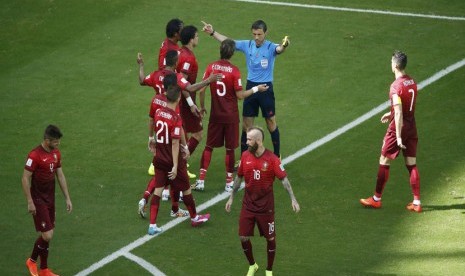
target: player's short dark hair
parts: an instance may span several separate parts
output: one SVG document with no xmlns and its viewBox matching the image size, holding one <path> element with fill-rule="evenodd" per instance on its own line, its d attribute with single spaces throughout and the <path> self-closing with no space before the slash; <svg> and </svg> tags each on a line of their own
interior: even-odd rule
<svg viewBox="0 0 465 276">
<path fill-rule="evenodd" d="M 171 86 L 177 85 L 177 77 L 175 73 L 174 72 L 166 75 L 165 76 L 163 80 L 163 85 L 166 92 Z"/>
<path fill-rule="evenodd" d="M 265 137 L 264 132 L 264 131 L 261 127 L 257 126 L 253 126 L 249 128 L 248 127 L 247 132 L 249 132 L 253 130 L 258 130 L 261 134 L 262 138 L 262 142 L 263 142 Z"/>
<path fill-rule="evenodd" d="M 392 58 L 393 60 L 398 67 L 399 70 L 403 70 L 406 68 L 407 64 L 407 55 L 404 53 L 400 51 L 397 50 L 393 53 Z"/>
<path fill-rule="evenodd" d="M 227 39 L 223 40 L 220 46 L 220 53 L 221 59 L 230 59 L 233 55 L 235 51 L 235 41 L 231 39 Z"/>
<path fill-rule="evenodd" d="M 264 33 L 265 32 L 267 31 L 267 27 L 266 23 L 262 20 L 259 20 L 255 21 L 252 25 L 251 29 L 253 30 L 262 29 Z"/>
<path fill-rule="evenodd" d="M 195 26 L 191 25 L 190 25 L 183 28 L 180 35 L 181 37 L 181 41 L 182 45 L 187 45 L 191 39 L 194 39 L 197 32 L 197 28 Z"/>
<path fill-rule="evenodd" d="M 175 50 L 171 50 L 167 52 L 165 57 L 166 65 L 166 66 L 173 67 L 174 67 L 178 59 L 178 52 Z"/>
<path fill-rule="evenodd" d="M 179 86 L 177 85 L 173 85 L 166 89 L 166 95 L 168 102 L 173 103 L 177 101 L 180 96 L 181 92 L 181 90 Z"/>
<path fill-rule="evenodd" d="M 61 138 L 63 135 L 59 128 L 57 126 L 53 125 L 48 125 L 45 130 L 44 133 L 44 139 L 51 139 L 49 140 L 61 139 Z"/>
<path fill-rule="evenodd" d="M 166 35 L 169 39 L 170 38 L 174 37 L 176 33 L 180 33 L 183 27 L 183 21 L 177 18 L 173 19 L 172 19 L 167 23 L 166 28 Z"/>
</svg>

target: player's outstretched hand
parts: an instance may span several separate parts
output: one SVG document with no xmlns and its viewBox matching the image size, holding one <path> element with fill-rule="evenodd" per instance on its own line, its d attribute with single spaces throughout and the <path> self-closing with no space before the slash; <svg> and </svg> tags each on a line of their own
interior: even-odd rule
<svg viewBox="0 0 465 276">
<path fill-rule="evenodd" d="M 285 36 L 282 41 L 282 46 L 286 48 L 287 47 L 289 46 L 290 42 L 289 37 L 287 36 Z"/>
<path fill-rule="evenodd" d="M 269 87 L 267 84 L 259 84 L 261 85 L 257 85 L 258 91 L 261 92 L 267 91 Z"/>
<path fill-rule="evenodd" d="M 298 213 L 300 210 L 300 206 L 298 202 L 296 201 L 298 200 L 292 200 L 292 207 L 294 211 L 294 212 Z"/>
<path fill-rule="evenodd" d="M 200 111 L 196 105 L 195 104 L 190 107 L 191 111 L 196 117 L 200 117 Z"/>
<path fill-rule="evenodd" d="M 397 145 L 402 149 L 406 149 L 406 147 L 403 143 L 402 138 L 398 137 L 400 138 L 397 138 Z"/>
<path fill-rule="evenodd" d="M 144 62 L 143 61 L 142 54 L 140 53 L 138 53 L 137 58 L 137 63 L 139 64 L 143 64 Z"/>
<path fill-rule="evenodd" d="M 202 31 L 203 31 L 208 34 L 210 35 L 212 34 L 214 30 L 212 25 L 203 21 L 201 21 L 204 25 L 202 29 Z"/>
<path fill-rule="evenodd" d="M 233 202 L 233 198 L 231 196 L 226 203 L 225 208 L 226 211 L 229 212 L 231 211 L 231 206 Z"/>
<path fill-rule="evenodd" d="M 173 166 L 172 170 L 169 173 L 168 171 L 168 176 L 170 180 L 174 180 L 176 178 L 177 174 L 177 166 Z"/>
<path fill-rule="evenodd" d="M 390 116 L 391 118 L 391 113 L 389 112 L 386 113 L 382 115 L 384 116 L 382 116 L 380 121 L 383 123 L 385 123 L 389 122 Z"/>
</svg>

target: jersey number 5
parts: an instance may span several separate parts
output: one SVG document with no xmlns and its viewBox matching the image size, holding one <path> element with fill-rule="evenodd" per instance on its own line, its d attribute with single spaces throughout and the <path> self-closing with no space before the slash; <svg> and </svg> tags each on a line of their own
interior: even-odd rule
<svg viewBox="0 0 465 276">
<path fill-rule="evenodd" d="M 164 144 L 168 144 L 169 142 L 168 130 L 168 126 L 166 122 L 161 121 L 157 121 L 156 124 L 157 131 L 156 134 L 156 142 L 159 143 Z"/>
<path fill-rule="evenodd" d="M 222 97 L 223 96 L 226 94 L 226 87 L 225 83 L 221 81 L 218 81 L 216 82 L 217 86 L 216 93 L 217 91 L 218 96 Z M 225 78 L 224 74 L 222 77 L 223 78 Z M 220 89 L 221 87 L 221 91 Z"/>
</svg>

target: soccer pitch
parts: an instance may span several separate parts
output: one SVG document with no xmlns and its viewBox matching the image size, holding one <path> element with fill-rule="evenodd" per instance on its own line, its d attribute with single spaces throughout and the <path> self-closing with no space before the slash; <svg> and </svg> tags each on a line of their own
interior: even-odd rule
<svg viewBox="0 0 465 276">
<path fill-rule="evenodd" d="M 73 214 L 66 214 L 61 194 L 57 191 L 57 227 L 50 247 L 49 266 L 61 275 L 232 275 L 245 274 L 247 266 L 237 235 L 241 193 L 237 196 L 231 214 L 224 212 L 224 149 L 215 149 L 204 192 L 194 192 L 197 205 L 212 214 L 212 221 L 194 230 L 189 224 L 169 218 L 169 204 L 162 203 L 158 222 L 169 229 L 153 239 L 146 236 L 148 221 L 137 217 L 137 203 L 149 179 L 146 171 L 151 158 L 146 149 L 146 121 L 152 90 L 138 85 L 137 51 L 144 54 L 147 73 L 153 69 L 167 20 L 176 17 L 201 29 L 201 20 L 211 23 L 220 32 L 234 38 L 250 39 L 250 24 L 259 17 L 268 23 L 270 41 L 279 42 L 285 34 L 291 36 L 291 47 L 276 61 L 275 80 L 278 125 L 281 131 L 283 159 L 302 211 L 297 215 L 292 212 L 289 199 L 278 181 L 275 185 L 277 249 L 274 271 L 276 275 L 458 275 L 463 273 L 463 239 L 465 199 L 465 150 L 463 146 L 464 112 L 465 4 L 460 1 L 301 1 L 285 2 L 253 1 L 117 1 L 105 2 L 81 1 L 55 2 L 37 1 L 2 3 L 1 60 L 1 150 L 0 172 L 6 198 L 1 201 L 2 254 L 0 264 L 4 275 L 26 274 L 24 262 L 29 255 L 36 236 L 21 188 L 20 178 L 27 152 L 40 143 L 43 129 L 49 123 L 59 124 L 64 134 L 62 141 L 63 169 L 67 177 L 74 206 Z M 379 151 L 386 126 L 379 123 L 379 113 L 385 111 L 389 85 L 394 78 L 390 70 L 390 56 L 397 48 L 409 55 L 407 71 L 421 86 L 417 107 L 417 120 L 420 139 L 418 161 L 421 177 L 423 214 L 410 214 L 404 208 L 411 198 L 407 173 L 401 158 L 393 164 L 380 211 L 360 207 L 357 199 L 370 195 L 374 188 Z M 208 63 L 218 58 L 218 43 L 201 32 L 197 52 L 200 76 Z M 260 276 L 266 267 L 265 241 L 257 236 L 252 241 Z M 198 173 L 200 155 L 204 145 L 203 140 L 190 160 L 191 170 Z M 238 53 L 232 61 L 241 68 L 244 83 L 246 74 L 244 57 Z M 264 141 L 271 148 L 268 134 Z M 259 117 L 255 123 L 265 126 Z"/>
</svg>

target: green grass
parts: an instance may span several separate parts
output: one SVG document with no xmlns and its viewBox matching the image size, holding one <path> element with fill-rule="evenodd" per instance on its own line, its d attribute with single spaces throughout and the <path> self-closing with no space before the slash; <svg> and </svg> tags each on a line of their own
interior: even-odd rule
<svg viewBox="0 0 465 276">
<path fill-rule="evenodd" d="M 166 22 L 175 16 L 201 29 L 201 19 L 212 23 L 216 30 L 234 38 L 250 38 L 249 27 L 259 13 L 269 26 L 269 39 L 279 42 L 285 34 L 291 37 L 291 47 L 276 61 L 275 86 L 277 101 L 277 118 L 281 133 L 283 156 L 289 155 L 351 121 L 387 100 L 388 88 L 394 77 L 390 71 L 390 56 L 394 49 L 405 50 L 409 56 L 408 72 L 419 82 L 465 57 L 465 22 L 272 6 L 225 1 L 17 1 L 0 3 L 0 59 L 3 65 L 0 69 L 1 100 L 0 105 L 0 175 L 4 196 L 0 203 L 0 228 L 2 235 L 0 265 L 3 275 L 25 274 L 24 262 L 29 255 L 36 236 L 21 188 L 20 180 L 27 153 L 41 141 L 43 129 L 50 123 L 58 124 L 64 132 L 62 142 L 63 168 L 69 184 L 75 211 L 66 215 L 62 195 L 57 191 L 57 225 L 50 249 L 49 266 L 62 275 L 73 275 L 147 233 L 148 222 L 136 216 L 137 202 L 149 179 L 146 173 L 151 158 L 146 149 L 146 125 L 149 102 L 153 92 L 138 85 L 136 56 L 139 51 L 144 54 L 147 73 L 154 67 Z M 358 198 L 370 195 L 373 191 L 381 142 L 385 129 L 377 116 L 286 166 L 293 187 L 302 208 L 301 214 L 293 214 L 289 199 L 280 183 L 276 182 L 276 201 L 277 253 L 274 270 L 277 275 L 459 275 L 463 273 L 463 237 L 465 205 L 465 149 L 462 144 L 465 123 L 463 116 L 465 69 L 461 68 L 422 90 L 417 104 L 417 120 L 420 137 L 418 160 L 421 177 L 424 214 L 410 214 L 403 209 L 411 198 L 407 172 L 401 159 L 393 163 L 381 210 L 367 210 L 359 207 Z M 224 212 L 224 201 L 208 209 L 213 219 L 207 224 L 194 230 L 184 222 L 131 252 L 151 263 L 168 275 L 242 275 L 248 267 L 236 234 L 242 192 L 236 199 L 231 214 Z M 465 17 L 464 1 L 333 1 L 310 1 L 315 4 Z M 194 194 L 198 205 L 223 191 L 224 179 L 224 149 L 216 149 L 208 174 L 207 191 Z M 95 275 L 149 275 L 144 269 L 122 257 L 96 271 Z M 204 34 L 200 34 L 200 44 L 196 50 L 201 74 L 207 64 L 218 58 L 218 43 Z M 266 266 L 265 241 L 256 236 L 252 241 L 256 258 L 262 270 Z M 190 160 L 192 171 L 197 171 L 204 140 Z M 161 225 L 169 221 L 169 204 L 162 203 L 159 221 Z M 243 55 L 237 54 L 232 61 L 241 68 L 244 82 L 246 74 Z M 256 124 L 265 126 L 259 117 Z"/>
</svg>

